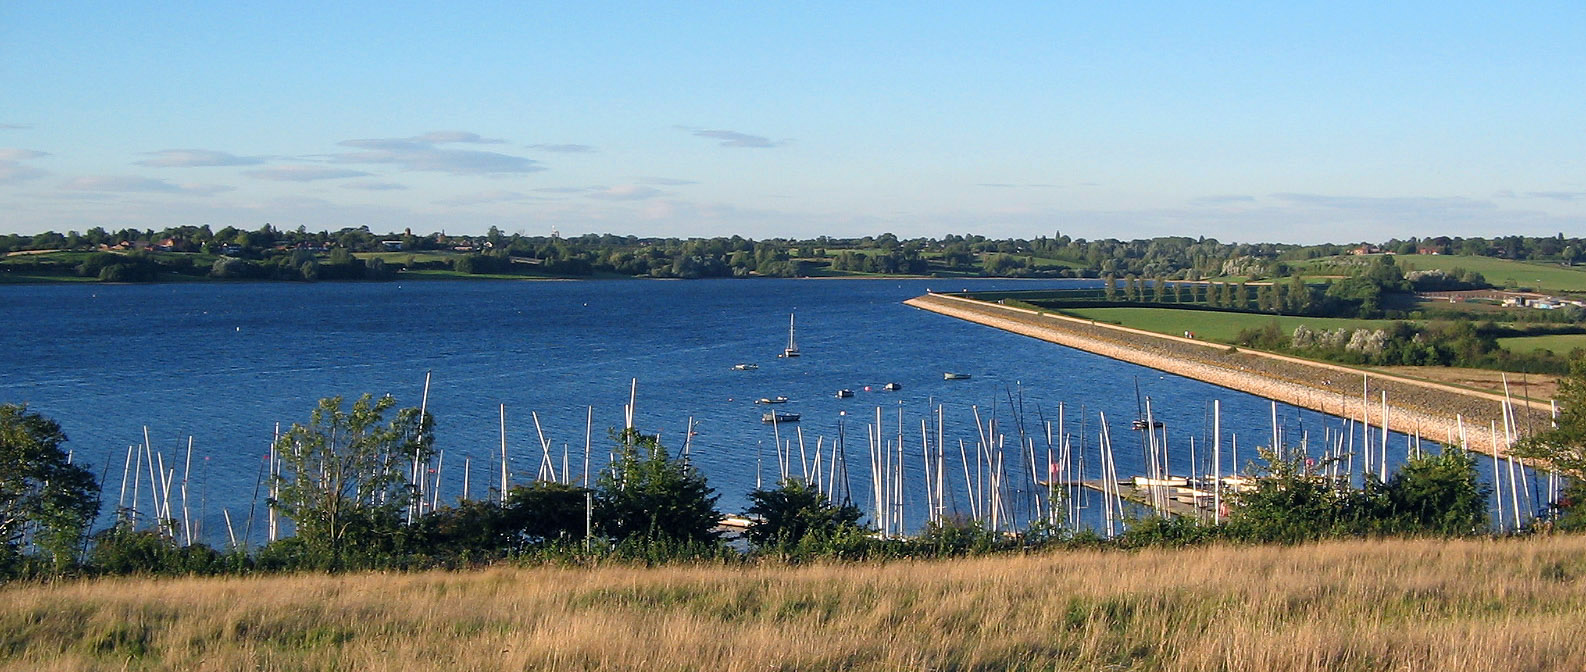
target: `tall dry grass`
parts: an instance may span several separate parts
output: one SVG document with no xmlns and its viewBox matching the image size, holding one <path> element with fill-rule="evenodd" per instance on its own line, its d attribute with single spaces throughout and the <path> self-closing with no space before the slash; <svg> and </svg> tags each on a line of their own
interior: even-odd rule
<svg viewBox="0 0 1586 672">
<path fill-rule="evenodd" d="M 795 567 L 497 568 L 477 572 L 157 580 L 115 579 L 0 588 L 0 665 L 6 669 L 387 670 L 995 670 L 1136 669 L 1195 670 L 1586 670 L 1586 537 L 1499 541 L 1356 541 L 1292 547 L 1221 547 L 1133 552 L 1074 552 L 965 560 Z"/>
</svg>

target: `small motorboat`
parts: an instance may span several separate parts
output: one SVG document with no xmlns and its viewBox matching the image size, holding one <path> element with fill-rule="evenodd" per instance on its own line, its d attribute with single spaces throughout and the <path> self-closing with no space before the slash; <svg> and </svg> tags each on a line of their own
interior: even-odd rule
<svg viewBox="0 0 1586 672">
<path fill-rule="evenodd" d="M 971 379 L 971 374 L 947 372 L 943 374 L 944 380 L 966 380 Z"/>
<path fill-rule="evenodd" d="M 786 403 L 789 401 L 787 397 L 783 396 L 776 396 L 778 397 L 762 398 L 755 401 L 756 404 L 779 404 Z"/>
<path fill-rule="evenodd" d="M 732 370 L 739 371 L 747 371 L 756 370 L 759 368 L 757 364 L 753 363 L 741 363 L 733 365 Z"/>
<path fill-rule="evenodd" d="M 844 388 L 837 391 L 835 395 L 838 398 L 850 398 L 854 396 L 853 390 Z"/>
<path fill-rule="evenodd" d="M 883 386 L 883 389 L 889 391 L 898 391 L 902 389 L 902 385 L 898 383 L 894 382 L 890 382 Z"/>
<path fill-rule="evenodd" d="M 1164 425 L 1161 420 L 1148 421 L 1144 419 L 1137 419 L 1132 421 L 1131 428 L 1137 431 L 1142 431 L 1148 428 L 1153 429 L 1161 429 Z"/>
<path fill-rule="evenodd" d="M 798 422 L 801 416 L 797 413 L 784 412 L 778 411 L 766 412 L 762 417 L 763 422 L 768 423 L 777 423 Z"/>
</svg>

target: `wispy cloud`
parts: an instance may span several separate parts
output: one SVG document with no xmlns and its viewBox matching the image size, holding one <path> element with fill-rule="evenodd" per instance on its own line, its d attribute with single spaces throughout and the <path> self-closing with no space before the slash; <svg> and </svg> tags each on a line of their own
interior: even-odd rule
<svg viewBox="0 0 1586 672">
<path fill-rule="evenodd" d="M 460 131 L 434 131 L 412 138 L 414 141 L 439 144 L 446 143 L 498 144 L 502 144 L 506 141 L 501 139 L 487 138 L 482 137 L 475 133 Z"/>
<path fill-rule="evenodd" d="M 498 190 L 487 191 L 461 195 L 451 198 L 435 202 L 440 205 L 459 207 L 497 203 L 527 200 L 533 197 L 514 191 Z"/>
<path fill-rule="evenodd" d="M 84 176 L 71 179 L 62 185 L 63 189 L 88 192 L 136 192 L 171 193 L 195 195 L 209 195 L 233 190 L 233 187 L 219 185 L 175 184 L 162 179 L 147 178 L 135 176 Z"/>
<path fill-rule="evenodd" d="M 47 153 L 32 150 L 16 148 L 0 148 L 0 185 L 18 183 L 39 178 L 48 175 L 47 171 L 21 163 L 23 161 L 44 157 Z"/>
<path fill-rule="evenodd" d="M 312 165 L 291 165 L 265 168 L 257 170 L 245 171 L 245 175 L 258 179 L 277 181 L 285 181 L 306 182 L 322 180 L 370 176 L 367 172 L 355 170 Z"/>
<path fill-rule="evenodd" d="M 17 161 L 33 159 L 48 156 L 48 153 L 33 150 L 14 148 L 0 148 L 0 160 L 7 161 Z"/>
<path fill-rule="evenodd" d="M 656 177 L 640 177 L 635 180 L 642 184 L 662 186 L 678 186 L 699 184 L 699 182 L 694 180 L 672 178 Z"/>
<path fill-rule="evenodd" d="M 407 186 L 401 184 L 388 182 L 355 182 L 342 184 L 342 187 L 348 189 L 374 191 L 383 191 L 408 190 Z"/>
<path fill-rule="evenodd" d="M 457 175 L 483 175 L 539 172 L 546 169 L 533 159 L 494 152 L 436 147 L 440 143 L 497 143 L 502 141 L 481 138 L 475 134 L 457 131 L 442 131 L 408 138 L 347 140 L 338 144 L 360 150 L 356 152 L 334 154 L 329 158 L 338 163 L 394 165 L 404 170 L 439 172 Z"/>
<path fill-rule="evenodd" d="M 649 186 L 630 184 L 625 184 L 591 191 L 587 196 L 597 199 L 619 201 L 631 201 L 648 199 L 663 195 L 662 191 Z"/>
<path fill-rule="evenodd" d="M 1228 205 L 1244 203 L 1254 203 L 1258 199 L 1249 195 L 1211 195 L 1195 198 L 1191 200 L 1191 204 L 1209 206 Z"/>
<path fill-rule="evenodd" d="M 771 148 L 784 145 L 787 141 L 773 141 L 763 136 L 753 135 L 731 130 L 707 129 L 699 129 L 680 127 L 684 130 L 690 131 L 693 136 L 719 140 L 719 146 L 728 147 L 751 148 Z"/>
<path fill-rule="evenodd" d="M 153 158 L 136 162 L 137 165 L 153 167 L 200 167 L 258 165 L 267 160 L 263 157 L 240 156 L 219 151 L 196 149 L 169 149 L 149 153 Z"/>
<path fill-rule="evenodd" d="M 527 146 L 528 148 L 537 150 L 561 153 L 593 153 L 597 151 L 595 147 L 589 145 L 577 144 L 536 144 Z"/>
<path fill-rule="evenodd" d="M 588 192 L 597 189 L 590 187 L 545 187 L 533 189 L 536 192 L 544 193 L 567 194 L 571 194 Z"/>
<path fill-rule="evenodd" d="M 46 171 L 14 161 L 0 160 L 0 185 L 17 183 L 42 177 L 48 174 Z"/>
<path fill-rule="evenodd" d="M 1528 192 L 1527 195 L 1534 198 L 1540 198 L 1571 202 L 1586 199 L 1586 192 L 1576 191 L 1540 191 L 1538 192 Z"/>
<path fill-rule="evenodd" d="M 9 123 L 0 123 L 0 129 L 9 130 L 22 130 L 31 129 L 32 125 Z"/>
<path fill-rule="evenodd" d="M 1490 202 L 1462 197 L 1383 197 L 1345 196 L 1295 193 L 1276 193 L 1271 197 L 1291 204 L 1337 210 L 1367 211 L 1383 213 L 1402 212 L 1413 212 L 1417 213 L 1445 211 L 1491 210 L 1498 206 Z"/>
</svg>

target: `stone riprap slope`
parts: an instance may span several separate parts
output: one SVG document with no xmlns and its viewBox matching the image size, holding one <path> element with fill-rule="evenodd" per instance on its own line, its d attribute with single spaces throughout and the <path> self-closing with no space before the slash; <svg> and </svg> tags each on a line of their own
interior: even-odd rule
<svg viewBox="0 0 1586 672">
<path fill-rule="evenodd" d="M 1473 451 L 1503 454 L 1506 444 L 1502 416 L 1503 396 L 1267 353 L 1246 350 L 1210 343 L 944 294 L 931 294 L 906 301 L 907 305 L 1264 397 L 1284 403 L 1358 420 L 1362 417 L 1362 384 L 1364 379 L 1369 419 L 1373 427 L 1382 425 L 1382 393 L 1387 395 L 1389 428 L 1440 442 L 1459 437 L 1462 418 L 1466 445 Z M 1542 429 L 1550 426 L 1548 403 L 1533 401 L 1530 407 L 1516 399 L 1517 427 Z"/>
</svg>

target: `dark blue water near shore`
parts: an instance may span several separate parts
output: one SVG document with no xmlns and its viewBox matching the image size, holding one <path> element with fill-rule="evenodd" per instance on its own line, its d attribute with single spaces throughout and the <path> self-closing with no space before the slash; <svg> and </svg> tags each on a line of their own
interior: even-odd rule
<svg viewBox="0 0 1586 672">
<path fill-rule="evenodd" d="M 1203 437 L 1209 399 L 1223 400 L 1225 431 L 1240 435 L 1241 461 L 1254 456 L 1250 446 L 1270 443 L 1270 407 L 1262 399 L 907 307 L 899 302 L 932 289 L 1048 288 L 1082 281 L 870 280 L 498 282 L 9 286 L 0 289 L 0 348 L 10 359 L 0 371 L 0 402 L 22 402 L 63 424 L 76 459 L 107 475 L 106 499 L 114 507 L 127 446 L 142 443 L 144 426 L 171 467 L 194 436 L 193 511 L 203 507 L 207 540 L 222 541 L 221 506 L 244 516 L 275 425 L 305 420 L 319 397 L 392 393 L 402 405 L 419 405 L 425 372 L 434 372 L 428 405 L 437 422 L 437 448 L 446 451 L 442 500 L 461 494 L 463 458 L 472 458 L 471 495 L 478 497 L 499 478 L 498 404 L 506 404 L 513 469 L 532 476 L 542 456 L 530 412 L 535 411 L 559 456 L 565 444 L 577 464 L 584 442 L 586 407 L 594 406 L 596 468 L 605 463 L 608 429 L 621 426 L 632 378 L 638 380 L 637 423 L 675 449 L 681 445 L 690 416 L 696 424 L 692 456 L 720 492 L 723 510 L 741 510 L 756 479 L 757 452 L 763 450 L 766 482 L 773 479 L 771 427 L 760 422 L 759 397 L 786 395 L 811 451 L 818 436 L 831 442 L 844 411 L 856 500 L 867 502 L 865 424 L 881 406 L 893 437 L 901 403 L 910 446 L 909 469 L 918 470 L 919 418 L 942 403 L 949 445 L 976 440 L 972 406 L 1017 436 L 1009 401 L 1022 402 L 1028 430 L 1039 434 L 1038 417 L 1055 420 L 1059 402 L 1066 403 L 1071 433 L 1085 417 L 1093 445 L 1098 412 L 1105 412 L 1122 447 L 1136 440 L 1127 423 L 1137 415 L 1136 383 L 1170 430 L 1176 473 L 1188 470 L 1188 437 Z M 1280 420 L 1291 443 L 1305 431 L 1319 445 L 1322 425 L 1340 425 L 1318 414 L 1280 406 Z M 796 313 L 802 358 L 781 360 L 789 313 Z M 1118 448 L 1118 471 L 1125 476 L 1143 471 L 1139 449 Z M 1402 435 L 1391 442 L 1390 459 L 1399 462 L 1406 450 Z M 973 374 L 969 381 L 943 381 L 945 370 Z M 732 371 L 739 362 L 759 363 L 757 371 Z M 856 391 L 852 399 L 834 398 L 840 387 Z M 904 386 L 900 392 L 880 391 L 892 380 Z"/>
</svg>

